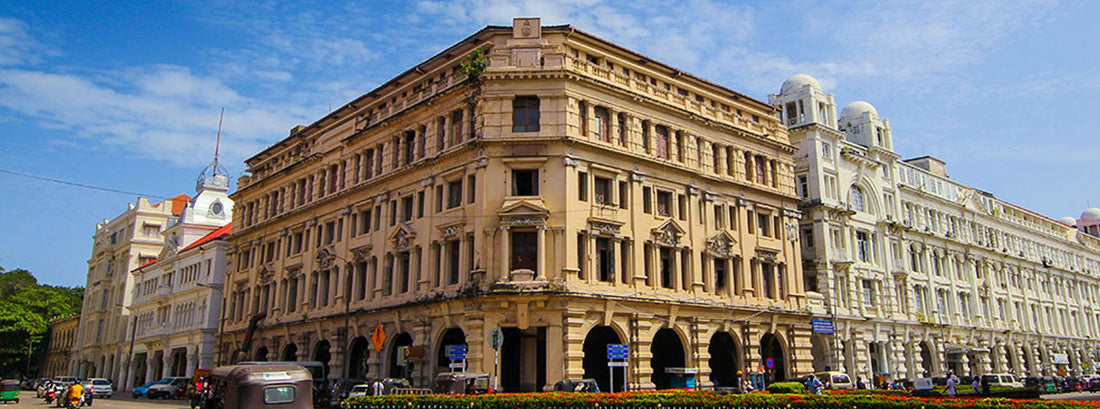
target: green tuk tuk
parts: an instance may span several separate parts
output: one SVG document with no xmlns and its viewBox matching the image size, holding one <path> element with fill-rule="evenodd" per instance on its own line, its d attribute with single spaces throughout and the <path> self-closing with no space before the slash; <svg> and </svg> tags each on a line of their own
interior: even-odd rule
<svg viewBox="0 0 1100 409">
<path fill-rule="evenodd" d="M 10 402 L 19 403 L 21 387 L 18 380 L 9 379 L 7 380 L 0 381 L 0 402 L 5 403 Z"/>
</svg>

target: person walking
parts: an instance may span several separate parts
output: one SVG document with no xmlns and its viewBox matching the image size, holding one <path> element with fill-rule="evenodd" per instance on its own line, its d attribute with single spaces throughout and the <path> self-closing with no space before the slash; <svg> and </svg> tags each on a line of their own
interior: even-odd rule
<svg viewBox="0 0 1100 409">
<path fill-rule="evenodd" d="M 951 374 L 947 381 L 947 392 L 948 396 L 952 397 L 956 397 L 957 392 L 956 388 L 958 384 L 958 378 Z"/>
<path fill-rule="evenodd" d="M 822 382 L 816 377 L 811 375 L 807 382 L 807 387 L 811 394 L 817 395 L 821 395 L 823 386 Z"/>
<path fill-rule="evenodd" d="M 980 383 L 980 376 L 974 376 L 972 382 L 972 393 L 976 395 L 980 393 L 981 392 Z"/>
</svg>

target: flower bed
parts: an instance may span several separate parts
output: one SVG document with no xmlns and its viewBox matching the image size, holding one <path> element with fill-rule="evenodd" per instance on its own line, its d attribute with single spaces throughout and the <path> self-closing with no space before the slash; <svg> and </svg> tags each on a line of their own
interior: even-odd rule
<svg viewBox="0 0 1100 409">
<path fill-rule="evenodd" d="M 874 408 L 903 409 L 932 409 L 970 407 L 979 408 L 1052 409 L 1094 408 L 1098 406 L 1085 403 L 1068 401 L 1019 400 L 998 398 L 953 398 L 913 397 L 890 394 L 846 393 L 819 395 L 805 395 L 754 393 L 739 395 L 729 395 L 710 392 L 657 391 L 653 392 L 602 393 L 598 394 L 568 392 L 447 396 L 441 395 L 398 396 L 394 395 L 358 397 L 350 399 L 344 403 L 344 408 L 457 408 L 465 409 L 568 408 L 766 408 L 784 409 L 788 408 L 831 409 Z"/>
</svg>

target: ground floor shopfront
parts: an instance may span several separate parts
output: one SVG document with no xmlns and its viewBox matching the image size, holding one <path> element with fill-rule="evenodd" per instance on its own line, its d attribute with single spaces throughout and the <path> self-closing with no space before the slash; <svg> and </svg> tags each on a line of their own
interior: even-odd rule
<svg viewBox="0 0 1100 409">
<path fill-rule="evenodd" d="M 1022 376 L 1088 375 L 1100 373 L 1096 365 L 1100 363 L 1100 340 L 1067 337 L 918 323 L 873 322 L 861 319 L 857 321 L 841 320 L 836 322 L 834 333 L 814 333 L 811 339 L 815 371 L 834 370 L 871 380 L 876 384 L 885 380 L 945 376 L 950 373 L 961 375 L 1004 373 Z"/>
<path fill-rule="evenodd" d="M 595 378 L 603 391 L 612 388 L 606 344 L 628 344 L 630 349 L 626 368 L 615 368 L 613 390 L 669 388 L 685 373 L 697 372 L 697 386 L 705 388 L 736 385 L 739 371 L 755 370 L 771 358 L 772 368 L 764 375 L 771 381 L 791 378 L 811 371 L 810 326 L 806 315 L 764 308 L 707 305 L 672 301 L 555 294 L 498 294 L 425 303 L 371 312 L 354 312 L 289 323 L 260 322 L 249 351 L 233 353 L 244 342 L 244 331 L 223 334 L 219 345 L 225 362 L 248 360 L 318 360 L 328 365 L 329 379 L 393 377 L 409 378 L 415 386 L 430 386 L 435 375 L 450 370 L 449 345 L 467 345 L 466 368 L 468 372 L 497 374 L 502 392 L 536 391 L 565 378 Z M 488 332 L 500 327 L 504 339 L 498 351 L 491 348 Z M 425 356 L 405 360 L 402 347 L 422 347 Z"/>
<path fill-rule="evenodd" d="M 135 342 L 131 352 L 131 359 L 120 366 L 125 374 L 119 387 L 123 390 L 130 390 L 147 382 L 157 381 L 166 377 L 190 377 L 197 368 L 212 369 L 215 359 L 215 344 L 216 338 L 213 331 L 195 331 L 167 336 L 157 336 L 140 338 Z"/>
</svg>

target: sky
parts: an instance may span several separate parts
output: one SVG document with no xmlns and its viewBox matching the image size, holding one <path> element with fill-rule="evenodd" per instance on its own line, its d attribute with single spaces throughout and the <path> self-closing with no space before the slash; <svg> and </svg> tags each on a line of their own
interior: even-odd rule
<svg viewBox="0 0 1100 409">
<path fill-rule="evenodd" d="M 1094 123 L 1100 109 L 1100 2 L 1043 0 L 983 1 L 767 1 L 753 2 L 641 0 L 626 2 L 595 0 L 477 0 L 376 2 L 306 1 L 249 3 L 169 0 L 152 2 L 0 0 L 0 243 L 0 268 L 27 268 L 46 284 L 84 285 L 96 223 L 121 215 L 140 193 L 155 200 L 193 192 L 197 175 L 212 161 L 220 109 L 225 108 L 219 160 L 235 178 L 245 170 L 243 160 L 285 137 L 294 125 L 308 124 L 487 25 L 510 25 L 513 17 L 541 17 L 544 25 L 568 24 L 764 102 L 791 74 L 803 73 L 815 76 L 840 107 L 857 100 L 869 101 L 892 125 L 895 149 L 905 158 L 932 155 L 944 160 L 953 179 L 1049 217 L 1078 216 L 1090 204 L 1100 207 L 1100 139 Z M 68 182 L 63 184 L 21 175 L 30 175 Z"/>
</svg>

